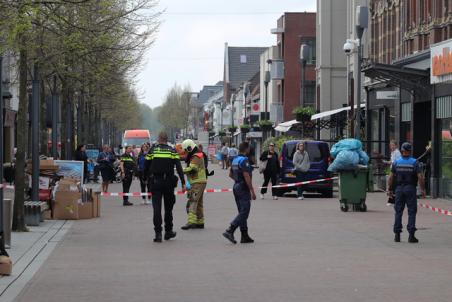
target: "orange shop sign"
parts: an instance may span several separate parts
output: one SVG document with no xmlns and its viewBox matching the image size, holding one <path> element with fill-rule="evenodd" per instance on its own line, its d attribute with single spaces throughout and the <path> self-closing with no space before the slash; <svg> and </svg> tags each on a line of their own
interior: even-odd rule
<svg viewBox="0 0 452 302">
<path fill-rule="evenodd" d="M 446 43 L 442 43 L 436 46 L 432 46 L 431 51 L 431 84 L 442 83 L 452 81 L 452 41 L 447 41 Z"/>
</svg>

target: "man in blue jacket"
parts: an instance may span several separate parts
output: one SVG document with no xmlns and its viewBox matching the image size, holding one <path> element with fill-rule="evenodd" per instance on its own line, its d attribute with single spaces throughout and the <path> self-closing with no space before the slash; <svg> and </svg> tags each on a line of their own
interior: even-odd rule
<svg viewBox="0 0 452 302">
<path fill-rule="evenodd" d="M 418 181 L 421 188 L 423 196 L 425 197 L 425 191 L 424 178 L 419 168 L 417 160 L 411 156 L 412 146 L 408 143 L 404 143 L 401 148 L 402 158 L 395 161 L 392 165 L 389 181 L 390 187 L 389 194 L 393 196 L 395 191 L 395 220 L 394 224 L 395 242 L 400 242 L 400 234 L 403 228 L 402 221 L 403 212 L 406 204 L 408 211 L 408 220 L 407 229 L 409 233 L 408 243 L 419 243 L 418 239 L 415 237 L 416 227 L 417 201 L 416 188 Z"/>
</svg>

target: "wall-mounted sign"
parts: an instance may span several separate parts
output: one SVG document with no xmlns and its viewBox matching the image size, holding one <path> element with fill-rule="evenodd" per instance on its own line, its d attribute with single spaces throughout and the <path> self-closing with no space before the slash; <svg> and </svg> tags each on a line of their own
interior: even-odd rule
<svg viewBox="0 0 452 302">
<path fill-rule="evenodd" d="M 452 40 L 448 40 L 441 43 L 431 46 L 431 84 L 442 83 L 452 81 Z"/>
<path fill-rule="evenodd" d="M 395 99 L 399 99 L 400 95 L 399 91 L 397 90 L 394 90 L 390 91 L 377 91 L 376 93 L 377 99 L 382 100 Z"/>
</svg>

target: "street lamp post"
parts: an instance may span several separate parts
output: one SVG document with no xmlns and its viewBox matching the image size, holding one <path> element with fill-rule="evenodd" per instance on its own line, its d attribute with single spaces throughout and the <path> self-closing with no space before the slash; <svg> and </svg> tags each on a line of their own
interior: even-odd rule
<svg viewBox="0 0 452 302">
<path fill-rule="evenodd" d="M 357 22 L 356 27 L 356 32 L 358 40 L 357 57 L 357 66 L 358 64 L 356 95 L 357 113 L 355 133 L 355 137 L 360 140 L 360 133 L 361 111 L 361 80 L 362 76 L 361 72 L 362 60 L 363 55 L 362 52 L 363 51 L 362 44 L 362 39 L 364 31 L 368 26 L 368 8 L 365 6 L 357 6 L 356 11 L 356 18 Z"/>
<path fill-rule="evenodd" d="M 310 49 L 308 44 L 304 43 L 300 46 L 300 61 L 302 69 L 301 89 L 300 92 L 300 106 L 304 106 L 306 102 L 305 95 L 306 97 L 306 79 L 305 81 L 306 73 L 306 64 L 309 57 Z"/>
<path fill-rule="evenodd" d="M 265 84 L 265 102 L 264 113 L 265 117 L 264 120 L 269 120 L 268 111 L 268 87 L 269 83 L 271 80 L 270 72 L 268 69 L 265 73 L 264 86 Z M 267 138 L 267 130 L 266 130 L 262 132 L 264 133 L 264 135 L 263 140 L 264 142 Z M 269 64 L 271 64 L 270 62 Z"/>
</svg>

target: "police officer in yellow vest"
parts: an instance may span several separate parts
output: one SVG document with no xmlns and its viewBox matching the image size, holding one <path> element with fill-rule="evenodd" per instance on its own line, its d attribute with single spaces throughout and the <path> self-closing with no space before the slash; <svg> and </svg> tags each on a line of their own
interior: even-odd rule
<svg viewBox="0 0 452 302">
<path fill-rule="evenodd" d="M 178 183 L 178 179 L 174 172 L 175 167 L 182 184 L 182 190 L 185 191 L 185 183 L 184 176 L 179 156 L 175 149 L 168 145 L 168 135 L 164 132 L 160 132 L 158 138 L 158 143 L 153 146 L 145 158 L 145 175 L 147 175 L 151 186 L 152 202 L 154 213 L 153 219 L 155 234 L 154 242 L 162 242 L 162 198 L 163 196 L 165 213 L 164 215 L 165 231 L 164 239 L 168 240 L 176 236 L 176 232 L 173 231 L 173 217 L 172 212 L 175 201 L 175 197 L 174 190 Z"/>
<path fill-rule="evenodd" d="M 188 189 L 188 223 L 182 227 L 183 230 L 196 229 L 204 229 L 203 196 L 206 186 L 207 180 L 203 153 L 199 151 L 197 146 L 192 140 L 188 139 L 182 142 L 182 147 L 187 155 L 187 167 L 183 169 L 184 174 L 186 174 L 191 187 Z"/>
<path fill-rule="evenodd" d="M 123 191 L 125 193 L 129 193 L 130 188 L 133 178 L 134 173 L 136 169 L 136 165 L 134 157 L 132 155 L 132 147 L 130 146 L 126 146 L 125 152 L 121 157 L 120 166 L 122 179 Z M 128 196 L 124 196 L 123 199 L 123 206 L 131 206 L 134 204 L 128 201 Z"/>
</svg>

